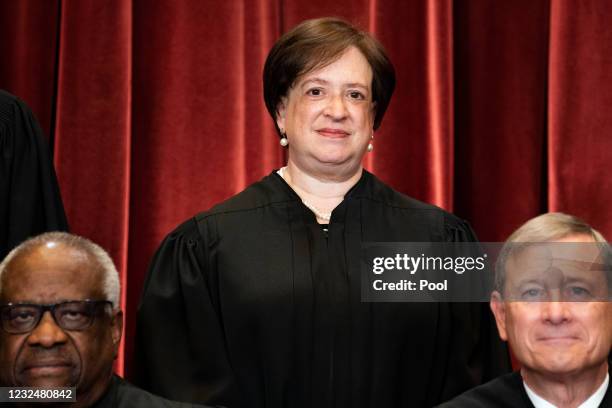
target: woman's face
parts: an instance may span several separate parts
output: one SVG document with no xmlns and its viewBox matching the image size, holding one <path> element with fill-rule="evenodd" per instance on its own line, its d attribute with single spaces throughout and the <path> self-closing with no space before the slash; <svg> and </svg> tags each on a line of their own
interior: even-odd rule
<svg viewBox="0 0 612 408">
<path fill-rule="evenodd" d="M 289 143 L 289 161 L 304 171 L 314 176 L 322 174 L 329 176 L 351 175 L 361 167 L 361 161 L 373 132 L 374 106 L 372 99 L 372 69 L 362 53 L 356 47 L 350 47 L 340 58 L 328 65 L 298 78 L 278 107 L 277 125 L 286 132 Z"/>
</svg>

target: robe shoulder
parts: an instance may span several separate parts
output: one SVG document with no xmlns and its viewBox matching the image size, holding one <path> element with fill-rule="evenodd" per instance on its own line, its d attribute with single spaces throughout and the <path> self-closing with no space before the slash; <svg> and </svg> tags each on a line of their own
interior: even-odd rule
<svg viewBox="0 0 612 408">
<path fill-rule="evenodd" d="M 212 408 L 207 406 L 169 400 L 152 394 L 133 385 L 117 376 L 114 375 L 108 390 L 103 396 L 92 408 L 157 408 Z"/>
<path fill-rule="evenodd" d="M 524 389 L 521 376 L 517 371 L 500 377 L 474 388 L 443 404 L 439 405 L 438 408 L 533 408 L 533 404 L 530 401 Z"/>
<path fill-rule="evenodd" d="M 389 186 L 381 181 L 374 175 L 368 173 L 372 187 L 358 196 L 363 198 L 363 199 L 378 203 L 389 208 L 403 209 L 408 212 L 414 213 L 421 217 L 424 224 L 428 225 L 433 228 L 441 226 L 443 229 L 443 237 L 448 241 L 476 241 L 476 236 L 469 223 L 457 216 L 435 205 L 423 202 L 399 192 Z"/>
</svg>

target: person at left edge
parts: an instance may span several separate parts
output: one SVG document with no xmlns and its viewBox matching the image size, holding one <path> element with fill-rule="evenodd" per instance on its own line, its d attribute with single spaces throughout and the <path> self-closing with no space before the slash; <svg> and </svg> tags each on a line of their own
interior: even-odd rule
<svg viewBox="0 0 612 408">
<path fill-rule="evenodd" d="M 0 387 L 76 387 L 76 402 L 68 404 L 74 408 L 197 407 L 191 404 L 168 401 L 133 386 L 112 373 L 113 362 L 116 357 L 122 330 L 122 312 L 118 305 L 120 288 L 118 275 L 112 260 L 101 247 L 84 238 L 61 232 L 51 232 L 29 239 L 11 251 L 0 265 Z M 43 406 L 33 402 L 32 406 Z"/>
<path fill-rule="evenodd" d="M 142 373 L 139 386 L 169 398 L 219 404 L 234 408 L 339 407 L 429 407 L 503 372 L 506 356 L 484 304 L 456 303 L 367 303 L 361 301 L 360 267 L 362 242 L 461 242 L 476 240 L 468 223 L 444 211 L 398 193 L 362 168 L 362 158 L 374 148 L 373 131 L 379 127 L 395 85 L 394 69 L 381 45 L 369 34 L 336 17 L 304 21 L 283 35 L 270 51 L 264 69 L 264 92 L 266 105 L 279 131 L 280 145 L 288 149 L 288 164 L 225 202 L 186 221 L 166 237 L 152 261 L 138 312 L 136 351 Z"/>
<path fill-rule="evenodd" d="M 48 231 L 68 231 L 68 225 L 52 160 L 45 136 L 31 109 L 20 98 L 0 89 L 0 260 L 6 256 L 10 250 L 29 237 Z"/>
</svg>

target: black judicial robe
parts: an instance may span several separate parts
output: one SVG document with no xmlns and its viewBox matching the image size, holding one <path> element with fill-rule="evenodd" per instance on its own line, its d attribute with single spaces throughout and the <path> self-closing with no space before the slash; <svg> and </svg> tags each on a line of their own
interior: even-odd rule
<svg viewBox="0 0 612 408">
<path fill-rule="evenodd" d="M 525 390 L 522 378 L 519 372 L 514 372 L 500 377 L 467 392 L 446 403 L 442 404 L 437 408 L 535 408 Z M 599 407 L 604 408 L 612 408 L 612 386 L 609 385 L 605 395 Z"/>
<path fill-rule="evenodd" d="M 66 231 L 68 227 L 49 150 L 41 129 L 31 111 L 22 100 L 0 89 L 0 261 L 14 247 L 27 238 L 48 231 Z"/>
<path fill-rule="evenodd" d="M 171 399 L 219 404 L 229 407 L 430 407 L 509 370 L 506 350 L 498 339 L 486 304 L 454 303 L 361 303 L 360 298 L 360 255 L 362 242 L 474 241 L 474 234 L 465 222 L 438 208 L 401 195 L 366 171 L 333 212 L 327 233 L 295 193 L 275 172 L 227 201 L 183 223 L 166 237 L 152 260 L 138 312 L 136 355 L 141 387 Z"/>
<path fill-rule="evenodd" d="M 96 403 L 92 405 L 92 408 L 206 408 L 203 406 L 166 400 L 160 397 L 153 395 L 130 384 L 118 376 L 113 376 L 109 387 L 103 396 Z"/>
</svg>

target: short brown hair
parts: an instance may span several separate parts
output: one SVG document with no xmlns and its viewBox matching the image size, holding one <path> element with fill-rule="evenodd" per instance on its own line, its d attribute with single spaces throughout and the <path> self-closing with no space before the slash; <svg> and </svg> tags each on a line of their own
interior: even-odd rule
<svg viewBox="0 0 612 408">
<path fill-rule="evenodd" d="M 395 85 L 395 71 L 382 45 L 368 33 L 358 29 L 343 19 L 326 17 L 304 21 L 285 34 L 275 43 L 266 60 L 263 73 L 264 98 L 267 109 L 276 124 L 276 117 L 278 106 L 282 98 L 286 96 L 289 89 L 299 77 L 312 71 L 332 63 L 343 54 L 346 49 L 352 46 L 356 47 L 365 57 L 373 70 L 372 91 L 376 110 L 373 128 L 378 129 L 391 98 Z"/>
</svg>

